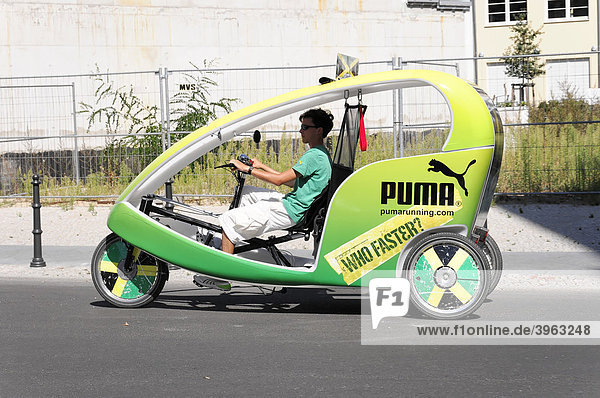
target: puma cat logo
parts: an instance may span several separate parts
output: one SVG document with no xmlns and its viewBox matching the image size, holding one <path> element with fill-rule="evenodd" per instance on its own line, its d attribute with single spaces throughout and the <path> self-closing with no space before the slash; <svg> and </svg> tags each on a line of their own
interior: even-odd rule
<svg viewBox="0 0 600 398">
<path fill-rule="evenodd" d="M 436 160 L 437 159 L 432 159 L 428 164 L 433 167 L 428 168 L 428 172 L 440 172 L 445 175 L 449 177 L 455 178 L 460 186 L 464 191 L 466 196 L 468 196 L 468 191 L 465 185 L 464 175 L 466 174 L 471 165 L 475 164 L 476 160 L 474 159 L 469 163 L 464 172 L 460 174 L 453 172 L 450 168 L 440 161 Z"/>
</svg>

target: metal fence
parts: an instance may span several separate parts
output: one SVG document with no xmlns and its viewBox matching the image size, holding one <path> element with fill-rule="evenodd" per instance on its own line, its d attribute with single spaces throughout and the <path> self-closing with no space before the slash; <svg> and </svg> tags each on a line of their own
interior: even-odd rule
<svg viewBox="0 0 600 398">
<path fill-rule="evenodd" d="M 225 69 L 203 65 L 183 70 L 160 70 L 125 73 L 103 71 L 82 75 L 0 78 L 0 197 L 30 196 L 31 190 L 31 174 L 37 173 L 43 175 L 42 194 L 46 197 L 114 197 L 152 160 L 194 126 L 207 122 L 196 115 L 211 118 L 291 90 L 317 84 L 321 76 L 334 77 L 335 65 L 321 65 L 300 67 Z M 387 61 L 360 63 L 360 74 L 393 69 L 432 69 L 444 71 L 478 83 L 498 105 L 506 127 L 505 159 L 498 192 L 519 192 L 600 190 L 599 119 L 595 106 L 598 76 L 592 61 L 597 53 L 540 56 L 552 67 L 546 77 L 561 76 L 562 82 L 551 80 L 527 86 L 500 73 L 503 60 L 499 58 L 479 58 L 408 60 L 397 58 Z M 390 156 L 405 156 L 439 150 L 448 131 L 450 116 L 444 100 L 433 88 L 414 88 L 365 96 L 364 101 L 368 106 L 366 117 L 370 140 L 368 151 L 358 158 L 359 164 Z M 303 149 L 297 133 L 297 114 L 260 126 L 265 141 L 257 147 L 251 142 L 250 133 L 195 162 L 176 177 L 175 193 L 203 196 L 228 194 L 231 187 L 209 166 L 242 152 L 271 159 L 280 167 L 289 167 Z M 542 114 L 537 107 L 520 106 L 522 101 L 532 103 L 565 98 L 587 104 L 586 112 L 564 114 L 564 120 L 546 119 L 550 113 Z M 330 108 L 339 123 L 343 113 L 343 101 Z M 557 162 L 557 154 L 565 154 L 566 160 Z M 529 123 L 532 115 L 538 118 L 536 124 Z M 582 120 L 585 124 L 563 124 Z"/>
</svg>

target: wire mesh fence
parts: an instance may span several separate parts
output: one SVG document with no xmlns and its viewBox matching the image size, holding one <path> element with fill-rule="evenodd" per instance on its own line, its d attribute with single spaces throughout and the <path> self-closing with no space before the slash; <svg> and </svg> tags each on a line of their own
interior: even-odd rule
<svg viewBox="0 0 600 398">
<path fill-rule="evenodd" d="M 498 107 L 502 110 L 506 133 L 503 166 L 498 188 L 498 192 L 600 192 L 600 125 L 600 110 L 598 82 L 598 52 L 519 56 L 498 58 L 485 58 L 481 60 L 483 72 L 479 84 L 484 85 Z M 522 71 L 523 76 L 531 76 L 530 70 L 539 67 L 544 73 L 532 79 L 505 76 L 505 68 L 507 60 L 512 60 L 513 69 Z"/>
<path fill-rule="evenodd" d="M 205 65 L 184 70 L 166 70 L 120 73 L 100 72 L 83 75 L 7 78 L 0 78 L 0 197 L 30 196 L 31 192 L 31 174 L 43 175 L 42 196 L 93 198 L 118 195 L 135 176 L 167 147 L 191 131 L 226 113 L 292 90 L 316 84 L 321 76 L 334 77 L 335 65 L 270 68 L 221 69 Z M 499 74 L 502 58 L 472 58 L 433 60 L 401 60 L 361 63 L 360 74 L 396 69 L 431 69 L 444 71 L 478 83 L 492 97 L 504 119 L 506 136 L 503 166 L 497 192 L 600 191 L 600 125 L 600 110 L 595 97 L 598 76 L 589 62 L 587 68 L 580 61 L 598 54 L 575 54 L 559 60 L 557 55 L 545 57 L 546 64 L 553 64 L 548 74 L 552 79 L 527 86 Z M 368 106 L 366 117 L 369 139 L 368 150 L 357 157 L 357 166 L 396 156 L 409 156 L 440 151 L 449 131 L 451 117 L 444 98 L 432 87 L 406 88 L 395 94 L 381 93 L 366 95 L 362 102 Z M 288 169 L 304 151 L 297 129 L 299 115 L 290 115 L 259 126 L 264 140 L 257 146 L 252 140 L 252 132 L 248 132 L 197 160 L 174 177 L 174 189 L 177 194 L 204 196 L 223 196 L 231 194 L 233 186 L 225 171 L 215 171 L 212 167 L 242 153 L 263 159 L 277 169 Z M 335 115 L 336 123 L 328 143 L 332 151 L 344 108 L 343 101 L 325 105 Z M 553 77 L 565 72 L 560 83 Z"/>
</svg>

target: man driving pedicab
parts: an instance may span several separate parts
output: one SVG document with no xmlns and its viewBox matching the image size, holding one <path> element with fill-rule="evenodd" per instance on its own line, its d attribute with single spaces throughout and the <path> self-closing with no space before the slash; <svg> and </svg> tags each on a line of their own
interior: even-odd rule
<svg viewBox="0 0 600 398">
<path fill-rule="evenodd" d="M 252 165 L 248 166 L 236 159 L 229 160 L 235 169 L 277 186 L 284 184 L 293 187 L 292 191 L 285 195 L 273 190 L 244 185 L 239 207 L 226 211 L 219 218 L 222 229 L 222 252 L 234 254 L 235 245 L 268 232 L 290 228 L 300 221 L 314 200 L 327 186 L 331 177 L 332 161 L 328 151 L 324 145 L 324 139 L 333 127 L 333 115 L 329 112 L 318 108 L 306 111 L 299 118 L 301 125 L 299 130 L 303 143 L 308 144 L 309 148 L 292 168 L 282 172 L 278 172 L 257 159 L 252 159 Z M 194 279 L 198 284 L 223 290 L 229 290 L 231 285 L 227 282 L 197 275 Z"/>
</svg>

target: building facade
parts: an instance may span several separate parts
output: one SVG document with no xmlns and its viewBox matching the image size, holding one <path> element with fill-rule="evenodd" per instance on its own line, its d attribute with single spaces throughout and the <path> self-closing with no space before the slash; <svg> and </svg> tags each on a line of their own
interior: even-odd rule
<svg viewBox="0 0 600 398">
<path fill-rule="evenodd" d="M 48 0 L 42 1 L 13 0 L 0 2 L 0 77 L 32 75 L 87 73 L 95 71 L 96 67 L 114 72 L 152 70 L 164 65 L 172 69 L 190 67 L 190 62 L 200 66 L 204 60 L 213 60 L 221 67 L 301 66 L 335 62 L 337 52 L 350 54 L 365 61 L 389 60 L 393 57 L 419 58 L 464 57 L 471 53 L 472 36 L 469 0 L 398 1 L 374 0 L 266 0 L 200 1 L 178 0 Z"/>
<path fill-rule="evenodd" d="M 478 62 L 477 71 L 480 85 L 499 103 L 512 101 L 515 97 L 514 89 L 520 83 L 519 79 L 512 78 L 505 76 L 505 64 L 499 59 L 491 59 L 486 57 L 501 56 L 511 44 L 511 26 L 517 23 L 521 15 L 533 29 L 541 29 L 543 33 L 539 38 L 539 48 L 545 63 L 545 74 L 534 79 L 532 88 L 527 89 L 536 102 L 563 97 L 568 91 L 580 97 L 590 98 L 597 96 L 598 80 L 598 54 L 600 33 L 598 0 L 474 0 L 475 34 L 475 54 L 485 58 Z"/>
</svg>

